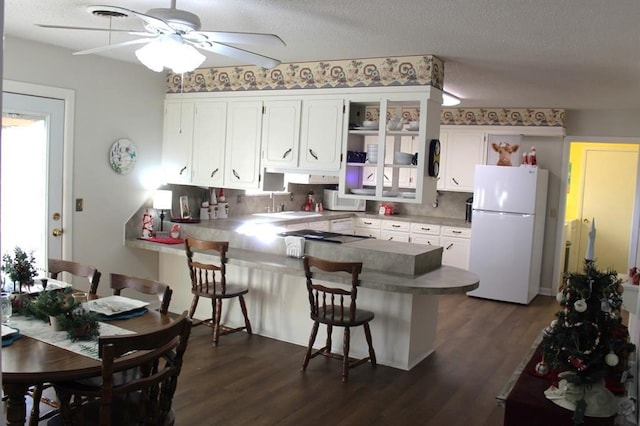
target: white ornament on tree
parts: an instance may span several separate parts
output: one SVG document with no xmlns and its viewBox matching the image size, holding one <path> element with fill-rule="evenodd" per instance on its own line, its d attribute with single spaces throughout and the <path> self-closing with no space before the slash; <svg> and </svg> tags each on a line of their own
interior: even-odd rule
<svg viewBox="0 0 640 426">
<path fill-rule="evenodd" d="M 563 299 L 564 301 L 564 296 L 563 292 L 559 292 L 558 294 L 557 292 L 556 299 L 558 303 L 562 303 Z"/>
<path fill-rule="evenodd" d="M 586 311 L 587 309 L 587 304 L 585 300 L 584 299 L 580 299 L 575 302 L 574 303 L 574 310 L 581 313 Z"/>
<path fill-rule="evenodd" d="M 612 367 L 616 366 L 619 362 L 619 359 L 617 355 L 612 351 L 610 353 L 605 356 L 605 362 L 608 366 Z"/>
</svg>

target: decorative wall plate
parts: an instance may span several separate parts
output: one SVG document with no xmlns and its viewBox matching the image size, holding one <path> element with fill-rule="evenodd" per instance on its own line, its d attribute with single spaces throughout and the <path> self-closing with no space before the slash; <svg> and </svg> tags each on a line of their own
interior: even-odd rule
<svg viewBox="0 0 640 426">
<path fill-rule="evenodd" d="M 137 159 L 137 147 L 128 139 L 118 139 L 111 147 L 109 155 L 110 163 L 112 168 L 116 173 L 125 174 L 131 171 L 135 164 Z"/>
</svg>

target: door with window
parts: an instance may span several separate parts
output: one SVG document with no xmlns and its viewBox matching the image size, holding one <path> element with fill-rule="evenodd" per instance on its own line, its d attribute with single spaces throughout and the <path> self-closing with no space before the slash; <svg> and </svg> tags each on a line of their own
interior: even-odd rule
<svg viewBox="0 0 640 426">
<path fill-rule="evenodd" d="M 3 105 L 1 147 L 1 199 L 0 246 L 2 254 L 13 253 L 15 246 L 28 252 L 32 251 L 43 276 L 46 269 L 48 257 L 63 258 L 63 192 L 64 100 L 13 93 L 3 92 Z"/>
</svg>

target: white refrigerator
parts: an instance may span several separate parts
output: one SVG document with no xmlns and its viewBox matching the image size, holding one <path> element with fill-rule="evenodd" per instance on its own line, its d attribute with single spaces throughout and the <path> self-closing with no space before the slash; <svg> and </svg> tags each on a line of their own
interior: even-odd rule
<svg viewBox="0 0 640 426">
<path fill-rule="evenodd" d="M 539 293 L 548 181 L 548 171 L 535 167 L 524 166 L 520 167 L 477 165 L 475 172 L 472 219 L 471 226 L 472 232 L 469 270 L 480 276 L 479 287 L 467 294 L 473 296 L 502 301 L 527 304 Z"/>
</svg>

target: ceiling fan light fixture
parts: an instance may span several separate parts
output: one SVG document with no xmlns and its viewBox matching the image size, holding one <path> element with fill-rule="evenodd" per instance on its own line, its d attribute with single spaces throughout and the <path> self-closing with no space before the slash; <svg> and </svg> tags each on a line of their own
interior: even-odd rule
<svg viewBox="0 0 640 426">
<path fill-rule="evenodd" d="M 197 51 L 193 46 L 186 44 L 180 36 L 176 34 L 163 34 L 136 51 L 135 53 L 138 60 L 148 68 L 156 72 L 161 72 L 166 67 L 177 73 L 189 72 L 194 70 L 203 63 L 206 57 Z"/>
</svg>

